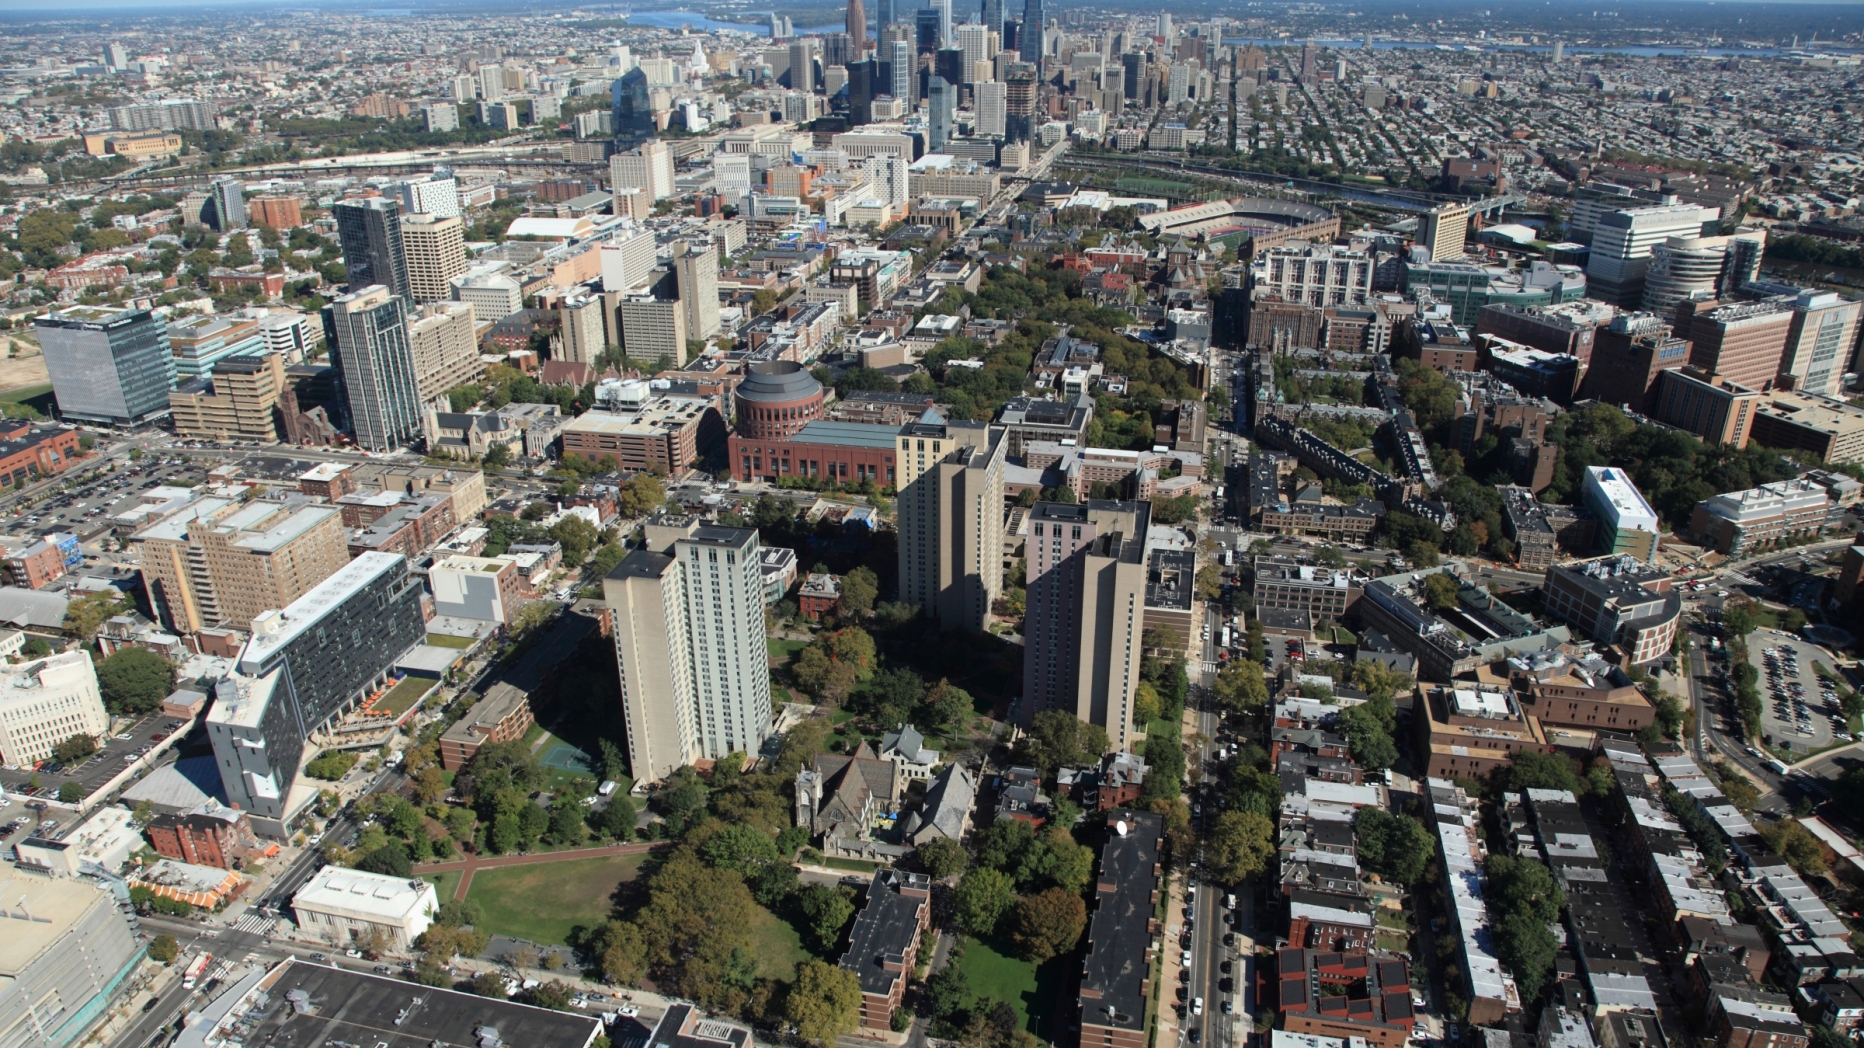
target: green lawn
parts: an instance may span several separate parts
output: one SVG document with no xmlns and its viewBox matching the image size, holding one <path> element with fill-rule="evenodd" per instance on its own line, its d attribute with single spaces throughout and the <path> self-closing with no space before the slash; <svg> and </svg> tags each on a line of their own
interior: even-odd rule
<svg viewBox="0 0 1864 1048">
<path fill-rule="evenodd" d="M 754 946 L 758 959 L 758 975 L 765 977 L 787 981 L 793 978 L 797 964 L 816 958 L 803 944 L 800 935 L 792 924 L 759 907 L 752 929 Z"/>
<path fill-rule="evenodd" d="M 1051 960 L 1040 967 L 1004 952 L 998 946 L 975 939 L 965 939 L 963 956 L 958 959 L 972 989 L 983 997 L 1007 1000 L 1015 1010 L 1025 1029 L 1039 1037 L 1050 1040 L 1057 1032 L 1048 1020 L 1062 982 L 1081 965 L 1078 953 L 1071 953 Z"/>
<path fill-rule="evenodd" d="M 1162 718 L 1155 718 L 1148 724 L 1146 733 L 1149 738 L 1165 737 L 1172 734 L 1176 726 L 1169 720 Z"/>
<path fill-rule="evenodd" d="M 0 392 L 0 403 L 9 404 L 20 404 L 37 398 L 44 397 L 53 392 L 53 386 L 49 383 L 36 385 L 19 387 Z"/>
<path fill-rule="evenodd" d="M 846 870 L 850 872 L 873 873 L 879 868 L 879 864 L 860 860 L 851 860 L 835 858 L 825 858 L 821 864 L 828 868 Z"/>
<path fill-rule="evenodd" d="M 392 717 L 399 717 L 437 685 L 437 680 L 430 678 L 410 675 L 406 677 L 371 708 Z"/>
<path fill-rule="evenodd" d="M 565 944 L 572 927 L 596 925 L 609 917 L 613 907 L 612 896 L 619 883 L 636 878 L 646 854 L 634 854 L 478 870 L 469 889 L 469 898 L 482 906 L 485 916 L 482 931 L 527 939 L 538 944 Z"/>
<path fill-rule="evenodd" d="M 425 641 L 430 645 L 463 650 L 471 647 L 474 642 L 473 638 L 441 634 L 429 633 Z"/>
<path fill-rule="evenodd" d="M 454 898 L 458 884 L 463 874 L 459 870 L 439 873 L 425 874 L 421 878 L 432 883 L 436 886 L 436 895 L 439 902 L 443 903 Z"/>
<path fill-rule="evenodd" d="M 768 648 L 770 657 L 777 660 L 779 664 L 788 664 L 797 652 L 809 646 L 810 642 L 793 640 L 768 640 Z"/>
</svg>

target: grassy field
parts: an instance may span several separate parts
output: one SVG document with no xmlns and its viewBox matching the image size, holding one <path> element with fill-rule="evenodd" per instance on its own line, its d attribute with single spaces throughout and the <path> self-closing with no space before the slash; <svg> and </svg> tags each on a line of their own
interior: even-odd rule
<svg viewBox="0 0 1864 1048">
<path fill-rule="evenodd" d="M 430 633 L 427 637 L 427 643 L 434 646 L 464 650 L 471 647 L 473 642 L 472 638 Z"/>
<path fill-rule="evenodd" d="M 794 640 L 773 640 L 768 641 L 769 656 L 781 665 L 789 663 L 797 652 L 809 646 L 809 642 Z"/>
<path fill-rule="evenodd" d="M 437 900 L 443 903 L 454 898 L 462 873 L 458 871 L 446 872 L 422 875 L 423 879 L 435 884 Z"/>
<path fill-rule="evenodd" d="M 612 911 L 611 897 L 619 883 L 634 879 L 647 855 L 634 854 L 478 870 L 469 890 L 469 898 L 481 905 L 485 915 L 483 931 L 522 938 L 541 944 L 564 944 L 572 928 L 597 924 L 606 919 Z"/>
<path fill-rule="evenodd" d="M 754 946 L 758 959 L 758 974 L 764 977 L 788 981 L 794 977 L 796 965 L 815 957 L 804 947 L 799 933 L 790 923 L 760 908 L 752 929 Z"/>
<path fill-rule="evenodd" d="M 969 938 L 965 942 L 963 955 L 958 961 L 968 978 L 969 986 L 980 995 L 1009 1001 L 1028 1032 L 1046 1040 L 1057 1034 L 1049 1020 L 1061 983 L 1080 963 L 1078 956 L 1072 953 L 1052 960 L 1040 967 L 1006 953 L 996 945 Z"/>
<path fill-rule="evenodd" d="M 833 869 L 847 870 L 851 872 L 872 873 L 879 868 L 879 864 L 867 861 L 832 858 L 825 858 L 822 863 L 823 866 Z"/>
<path fill-rule="evenodd" d="M 53 391 L 53 386 L 49 383 L 20 387 L 0 392 L 0 404 L 19 404 L 44 398 L 49 399 Z"/>
</svg>

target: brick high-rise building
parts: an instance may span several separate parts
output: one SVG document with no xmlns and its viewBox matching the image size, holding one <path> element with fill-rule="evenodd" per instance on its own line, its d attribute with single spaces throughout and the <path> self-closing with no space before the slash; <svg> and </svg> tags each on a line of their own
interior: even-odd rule
<svg viewBox="0 0 1864 1048">
<path fill-rule="evenodd" d="M 255 226 L 280 230 L 295 228 L 303 224 L 301 203 L 298 198 L 286 196 L 261 196 L 247 202 L 250 222 Z"/>
<path fill-rule="evenodd" d="M 1723 306 L 1694 317 L 1691 328 L 1690 364 L 1705 372 L 1719 375 L 1727 380 L 1750 389 L 1763 390 L 1773 386 L 1780 372 L 1789 333 L 1794 323 L 1795 313 L 1790 305 L 1774 300 Z"/>
<path fill-rule="evenodd" d="M 1691 367 L 1663 371 L 1660 375 L 1654 414 L 1656 420 L 1692 433 L 1709 444 L 1725 444 L 1735 448 L 1745 447 L 1761 395 L 1756 391 Z"/>
<path fill-rule="evenodd" d="M 1630 408 L 1641 413 L 1650 409 L 1658 376 L 1661 371 L 1690 364 L 1691 343 L 1672 336 L 1669 326 L 1651 314 L 1628 313 L 1620 315 L 1595 335 L 1591 366 L 1581 384 L 1580 396 Z"/>
<path fill-rule="evenodd" d="M 170 629 L 184 634 L 224 624 L 244 629 L 264 610 L 284 607 L 336 572 L 349 560 L 342 517 L 335 507 L 262 501 L 242 502 L 209 496 L 132 536 L 130 541 L 138 551 L 144 583 L 157 616 Z"/>
<path fill-rule="evenodd" d="M 399 223 L 411 295 L 416 302 L 442 301 L 451 298 L 451 279 L 466 272 L 467 267 L 463 236 L 464 230 L 463 220 L 457 216 L 445 217 L 427 213 L 405 214 Z"/>
</svg>

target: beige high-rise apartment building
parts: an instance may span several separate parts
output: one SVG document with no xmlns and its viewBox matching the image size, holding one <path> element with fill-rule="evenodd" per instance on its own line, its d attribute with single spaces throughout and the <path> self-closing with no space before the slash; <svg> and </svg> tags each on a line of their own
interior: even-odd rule
<svg viewBox="0 0 1864 1048">
<path fill-rule="evenodd" d="M 936 409 L 928 409 L 917 422 L 902 429 L 896 441 L 900 583 L 901 600 L 918 604 L 943 624 L 982 631 L 991 620 L 993 604 L 1002 591 L 1003 479 L 1008 444 L 1003 430 L 984 423 L 947 421 Z"/>
<path fill-rule="evenodd" d="M 144 584 L 157 614 L 170 629 L 185 634 L 221 624 L 249 630 L 252 618 L 266 610 L 286 607 L 350 561 L 341 513 L 336 507 L 295 502 L 239 501 L 211 497 L 201 499 L 130 537 L 140 555 Z"/>
<path fill-rule="evenodd" d="M 650 295 L 623 297 L 616 309 L 620 324 L 624 350 L 629 360 L 638 364 L 653 363 L 664 356 L 670 364 L 679 365 L 685 363 L 688 336 L 685 311 L 681 302 L 660 300 Z"/>
<path fill-rule="evenodd" d="M 603 295 L 581 291 L 566 296 L 557 309 L 560 327 L 557 359 L 580 363 L 593 364 L 603 351 L 607 343 Z"/>
<path fill-rule="evenodd" d="M 1432 261 L 1461 260 L 1465 254 L 1464 246 L 1470 222 L 1470 209 L 1467 205 L 1451 203 L 1442 205 L 1424 214 L 1420 221 L 1420 233 L 1417 243 L 1430 249 Z"/>
<path fill-rule="evenodd" d="M 698 250 L 683 242 L 674 246 L 674 265 L 688 339 L 704 341 L 717 334 L 721 328 L 717 278 L 718 254 L 711 250 Z"/>
<path fill-rule="evenodd" d="M 611 189 L 618 194 L 630 189 L 644 189 L 653 203 L 675 195 L 673 159 L 668 145 L 654 138 L 633 151 L 610 157 Z"/>
<path fill-rule="evenodd" d="M 423 304 L 418 315 L 411 316 L 408 323 L 409 339 L 419 397 L 424 403 L 454 387 L 478 381 L 486 373 L 476 339 L 475 313 L 472 306 L 464 302 L 440 301 Z"/>
<path fill-rule="evenodd" d="M 224 441 L 242 440 L 275 443 L 278 439 L 276 409 L 285 381 L 285 357 L 281 352 L 228 357 L 216 363 L 211 376 L 186 383 L 169 394 L 171 416 L 177 435 L 185 439 Z"/>
<path fill-rule="evenodd" d="M 1143 729 L 1134 727 L 1131 700 L 1139 680 L 1146 615 L 1148 572 L 1146 542 L 1151 506 L 1150 502 L 1090 500 L 1084 504 L 1037 502 L 1030 514 L 1027 542 L 1028 606 L 1021 717 L 1025 727 L 1037 711 L 1059 709 L 1105 728 L 1111 749 L 1124 750 L 1143 736 Z"/>
<path fill-rule="evenodd" d="M 432 214 L 403 214 L 400 229 L 412 295 L 417 302 L 443 301 L 452 297 L 451 280 L 467 271 L 463 219 L 457 216 L 443 216 Z"/>
<path fill-rule="evenodd" d="M 604 580 L 604 596 L 616 625 L 614 634 L 631 768 L 635 777 L 652 782 L 700 759 L 758 752 L 768 734 L 770 718 L 768 649 L 763 627 L 761 557 L 756 530 L 708 526 L 690 520 L 684 527 L 659 529 L 646 549 L 633 551 Z"/>
</svg>

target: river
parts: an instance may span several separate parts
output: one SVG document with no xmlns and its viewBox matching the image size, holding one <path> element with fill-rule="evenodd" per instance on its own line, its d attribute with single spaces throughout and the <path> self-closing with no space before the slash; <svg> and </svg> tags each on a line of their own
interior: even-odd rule
<svg viewBox="0 0 1864 1048">
<path fill-rule="evenodd" d="M 719 21 L 696 12 L 680 11 L 633 12 L 627 15 L 629 25 L 635 27 L 675 29 L 683 26 L 698 31 L 735 31 L 769 35 L 768 23 L 743 23 Z M 845 24 L 838 23 L 824 26 L 796 27 L 797 36 L 845 31 Z"/>
<path fill-rule="evenodd" d="M 1593 54 L 1612 54 L 1640 57 L 1682 56 L 1721 57 L 1731 56 L 1763 58 L 1779 57 L 1790 53 L 1788 49 L 1773 47 L 1709 47 L 1681 45 L 1606 45 L 1564 45 L 1564 55 Z M 1544 53 L 1553 51 L 1551 45 L 1509 44 L 1494 42 L 1447 44 L 1425 41 L 1375 39 L 1372 43 L 1373 50 L 1439 50 L 1448 51 Z M 1293 47 L 1305 42 L 1294 38 L 1225 38 L 1223 42 L 1231 46 L 1252 44 L 1258 46 Z M 1339 50 L 1364 49 L 1364 37 L 1315 38 L 1314 44 Z M 1816 47 L 1820 50 L 1848 50 L 1821 43 Z"/>
</svg>

